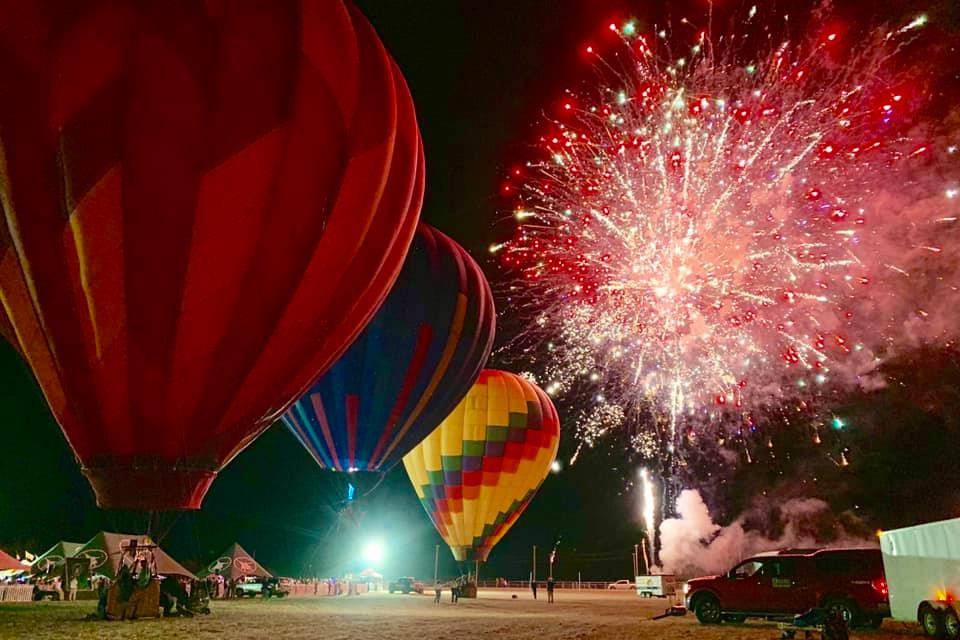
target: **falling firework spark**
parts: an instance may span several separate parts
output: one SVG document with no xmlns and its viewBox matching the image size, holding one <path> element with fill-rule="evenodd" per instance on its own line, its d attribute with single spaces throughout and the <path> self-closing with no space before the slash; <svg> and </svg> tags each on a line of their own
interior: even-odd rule
<svg viewBox="0 0 960 640">
<path fill-rule="evenodd" d="M 826 28 L 801 41 L 776 41 L 768 30 L 769 53 L 755 58 L 712 44 L 702 31 L 685 44 L 684 56 L 669 57 L 666 32 L 643 36 L 633 23 L 609 25 L 613 42 L 600 57 L 601 45 L 589 45 L 584 53 L 595 57 L 600 89 L 585 94 L 569 91 L 540 141 L 541 158 L 513 171 L 503 190 L 513 201 L 517 230 L 512 240 L 490 247 L 518 277 L 510 287 L 510 312 L 523 317 L 527 328 L 509 348 L 533 356 L 548 393 L 590 401 L 577 426 L 587 444 L 638 415 L 653 416 L 654 428 L 637 428 L 632 446 L 648 457 L 664 454 L 706 422 L 751 426 L 771 406 L 807 407 L 873 369 L 907 324 L 925 320 L 929 311 L 910 305 L 926 288 L 917 283 L 951 236 L 958 211 L 957 182 L 938 175 L 936 142 L 916 125 L 924 90 L 897 63 L 908 40 L 927 20 L 920 17 L 904 26 L 863 37 L 864 45 L 848 51 L 840 33 Z M 956 292 L 952 275 L 940 269 L 937 286 Z M 945 339 L 931 328 L 925 338 Z"/>
</svg>

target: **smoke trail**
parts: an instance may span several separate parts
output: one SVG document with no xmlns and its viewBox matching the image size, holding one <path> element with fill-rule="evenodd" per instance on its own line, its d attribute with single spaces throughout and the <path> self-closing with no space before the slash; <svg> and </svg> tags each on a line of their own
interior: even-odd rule
<svg viewBox="0 0 960 640">
<path fill-rule="evenodd" d="M 776 506 L 757 501 L 752 508 L 738 517 L 729 526 L 722 526 L 714 522 L 707 506 L 697 490 L 686 490 L 681 493 L 677 503 L 678 518 L 666 519 L 660 526 L 661 543 L 660 554 L 664 572 L 690 577 L 707 574 L 720 574 L 732 568 L 738 561 L 760 552 L 788 548 L 814 548 L 828 546 L 876 546 L 876 541 L 863 536 L 856 530 L 858 522 L 850 519 L 845 523 L 840 523 L 823 500 L 812 498 L 791 499 Z"/>
</svg>

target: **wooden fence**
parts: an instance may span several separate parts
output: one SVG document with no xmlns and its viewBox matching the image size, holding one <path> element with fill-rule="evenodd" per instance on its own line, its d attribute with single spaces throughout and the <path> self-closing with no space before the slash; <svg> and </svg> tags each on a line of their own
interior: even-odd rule
<svg viewBox="0 0 960 640">
<path fill-rule="evenodd" d="M 0 601 L 7 602 L 28 602 L 32 601 L 33 591 L 33 585 L 2 585 L 0 588 Z"/>
</svg>

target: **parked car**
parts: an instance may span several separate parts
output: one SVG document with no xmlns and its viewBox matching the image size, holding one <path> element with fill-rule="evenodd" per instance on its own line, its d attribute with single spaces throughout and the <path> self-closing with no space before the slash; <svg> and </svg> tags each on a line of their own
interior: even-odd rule
<svg viewBox="0 0 960 640">
<path fill-rule="evenodd" d="M 394 581 L 389 583 L 388 587 L 389 593 L 400 592 L 406 594 L 413 592 L 420 594 L 424 594 L 424 586 L 422 582 L 416 580 L 412 577 L 401 577 Z"/>
<path fill-rule="evenodd" d="M 243 578 L 236 583 L 235 592 L 236 597 L 255 597 L 261 594 L 263 589 L 263 584 L 260 579 L 252 576 L 248 576 Z"/>
<path fill-rule="evenodd" d="M 608 584 L 607 589 L 614 590 L 630 590 L 634 588 L 634 584 L 631 580 L 622 579 Z"/>
<path fill-rule="evenodd" d="M 884 617 L 890 616 L 887 588 L 880 549 L 826 549 L 822 550 L 789 550 L 758 555 L 743 561 L 724 575 L 698 578 L 687 582 L 685 603 L 701 623 L 741 622 L 748 617 L 759 617 L 771 619 L 791 618 L 818 606 L 838 614 L 851 626 L 879 627 Z"/>
<path fill-rule="evenodd" d="M 245 597 L 255 597 L 264 595 L 265 586 L 269 585 L 269 596 L 279 598 L 285 597 L 289 589 L 281 584 L 279 580 L 271 578 L 261 578 L 253 576 L 247 576 L 237 583 L 235 590 L 236 596 L 240 598 Z"/>
</svg>

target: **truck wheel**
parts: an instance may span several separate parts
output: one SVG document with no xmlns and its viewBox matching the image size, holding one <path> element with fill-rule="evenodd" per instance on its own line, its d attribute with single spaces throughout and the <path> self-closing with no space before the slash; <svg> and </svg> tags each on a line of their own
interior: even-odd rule
<svg viewBox="0 0 960 640">
<path fill-rule="evenodd" d="M 918 615 L 919 621 L 926 635 L 930 637 L 939 638 L 943 637 L 944 633 L 944 620 L 939 611 L 925 604 L 921 606 Z"/>
<path fill-rule="evenodd" d="M 742 615 L 723 615 L 723 621 L 732 623 L 737 624 L 742 624 L 746 620 L 746 616 Z"/>
<path fill-rule="evenodd" d="M 841 598 L 830 598 L 825 601 L 823 607 L 829 612 L 839 614 L 847 626 L 853 626 L 858 614 L 856 604 L 847 599 Z"/>
<path fill-rule="evenodd" d="M 957 614 L 956 611 L 951 608 L 944 613 L 942 618 L 943 622 L 943 631 L 945 637 L 951 640 L 956 640 L 960 639 L 960 619 Z"/>
<path fill-rule="evenodd" d="M 694 612 L 698 620 L 702 624 L 719 624 L 722 619 L 722 611 L 718 599 L 711 594 L 705 594 L 698 598 L 694 607 Z"/>
</svg>

